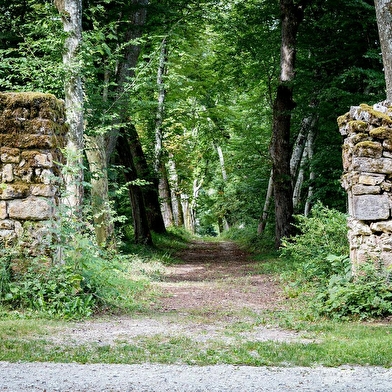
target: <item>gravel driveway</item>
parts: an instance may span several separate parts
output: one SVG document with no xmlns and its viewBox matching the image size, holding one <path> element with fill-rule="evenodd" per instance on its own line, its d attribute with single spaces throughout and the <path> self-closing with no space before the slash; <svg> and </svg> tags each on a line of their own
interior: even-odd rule
<svg viewBox="0 0 392 392">
<path fill-rule="evenodd" d="M 96 364 L 92 365 L 41 363 L 16 363 L 0 362 L 0 391 L 15 392 L 96 392 L 100 391 L 109 392 L 212 392 L 301 391 L 334 391 L 388 392 L 392 391 L 392 369 L 387 369 L 376 367 L 348 367 L 330 368 L 320 367 L 310 368 L 296 367 L 292 368 L 258 367 L 243 367 L 224 365 L 211 366 L 157 365 L 148 364 L 140 365 L 112 365 Z"/>
</svg>

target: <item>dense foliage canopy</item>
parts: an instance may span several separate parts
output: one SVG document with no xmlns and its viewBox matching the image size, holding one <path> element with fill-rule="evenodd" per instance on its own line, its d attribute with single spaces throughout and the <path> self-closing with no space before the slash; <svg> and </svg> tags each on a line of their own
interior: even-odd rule
<svg viewBox="0 0 392 392">
<path fill-rule="evenodd" d="M 135 220 L 135 215 L 142 214 L 135 204 L 137 188 L 142 190 L 149 228 L 157 231 L 161 227 L 148 213 L 157 206 L 149 205 L 152 197 L 147 188 L 158 190 L 166 226 L 175 224 L 202 234 L 216 234 L 228 228 L 250 226 L 256 231 L 266 198 L 271 168 L 270 146 L 274 103 L 279 82 L 280 66 L 282 3 L 305 5 L 296 37 L 295 77 L 290 81 L 294 105 L 290 112 L 289 150 L 294 152 L 297 135 L 302 135 L 303 150 L 299 157 L 300 167 L 287 179 L 297 191 L 293 211 L 300 214 L 317 200 L 340 211 L 345 211 L 345 197 L 339 183 L 341 168 L 340 136 L 336 126 L 336 118 L 354 104 L 376 102 L 384 99 L 384 82 L 374 6 L 371 0 L 317 0 L 301 2 L 255 0 L 151 1 L 85 0 L 83 4 L 83 38 L 76 65 L 83 81 L 84 97 L 85 137 L 87 149 L 96 144 L 105 154 L 102 162 L 87 154 L 85 179 L 92 181 L 85 194 L 85 203 L 91 201 L 93 209 L 102 209 L 94 198 L 98 196 L 110 204 L 111 211 L 99 223 L 116 220 L 118 216 L 116 227 L 126 233 L 129 227 L 144 222 Z M 44 91 L 64 99 L 64 81 L 68 76 L 62 58 L 66 36 L 59 13 L 52 1 L 21 0 L 10 2 L 0 2 L 0 91 Z M 115 145 L 118 137 L 123 138 L 133 161 L 127 161 Z M 94 191 L 94 187 L 103 187 L 102 182 L 92 182 L 104 173 L 108 180 L 107 195 Z M 272 208 L 267 206 L 266 212 L 270 212 L 267 228 L 274 223 Z M 145 233 L 138 239 L 144 241 L 149 235 Z"/>
</svg>

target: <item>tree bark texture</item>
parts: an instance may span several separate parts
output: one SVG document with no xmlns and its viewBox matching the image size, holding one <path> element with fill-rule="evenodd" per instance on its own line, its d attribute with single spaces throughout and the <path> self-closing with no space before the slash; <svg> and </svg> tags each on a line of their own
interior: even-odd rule
<svg viewBox="0 0 392 392">
<path fill-rule="evenodd" d="M 293 0 L 281 0 L 280 3 L 282 27 L 281 28 L 281 55 L 280 78 L 273 107 L 273 121 L 272 138 L 270 148 L 270 153 L 272 160 L 275 207 L 275 246 L 280 248 L 282 238 L 291 236 L 294 229 L 292 225 L 293 207 L 292 197 L 293 191 L 290 163 L 291 151 L 290 143 L 291 113 L 295 106 L 293 99 L 293 82 L 295 75 L 296 41 L 299 25 L 303 18 L 303 10 L 306 2 L 295 3 Z"/>
<path fill-rule="evenodd" d="M 136 170 L 137 178 L 145 180 L 150 183 L 142 187 L 142 192 L 148 221 L 150 229 L 157 233 L 165 233 L 166 231 L 164 221 L 162 215 L 158 194 L 158 180 L 155 175 L 151 171 L 142 148 L 138 134 L 134 125 L 132 124 L 128 124 L 126 132 L 127 132 L 126 136 L 128 140 L 131 157 L 134 166 Z"/>
<path fill-rule="evenodd" d="M 83 115 L 83 91 L 78 54 L 81 45 L 82 35 L 82 0 L 56 0 L 55 4 L 61 16 L 64 30 L 67 35 L 64 46 L 63 62 L 66 70 L 65 85 L 65 106 L 67 122 L 69 125 L 68 139 L 66 148 L 67 152 L 67 157 L 66 172 L 64 176 L 65 186 L 65 195 L 63 200 L 66 205 L 73 211 L 80 214 L 83 201 L 83 150 L 84 146 L 83 139 L 84 128 Z"/>
<path fill-rule="evenodd" d="M 107 157 L 106 155 L 104 135 L 86 137 L 86 148 L 85 150 L 91 175 L 91 205 L 93 214 L 94 226 L 97 243 L 101 246 L 112 246 L 114 237 L 114 227 L 110 205 L 108 187 Z"/>
<path fill-rule="evenodd" d="M 132 157 L 131 148 L 128 139 L 124 136 L 125 132 L 121 132 L 118 138 L 117 150 L 121 164 L 124 166 L 124 175 L 129 185 L 128 185 L 132 210 L 135 241 L 136 243 L 148 245 L 152 245 L 152 239 L 143 198 L 143 194 L 139 186 L 135 184 L 137 177 L 136 169 Z"/>
<path fill-rule="evenodd" d="M 266 196 L 265 200 L 262 214 L 258 225 L 257 232 L 258 235 L 262 235 L 264 231 L 267 224 L 268 216 L 269 216 L 270 204 L 273 193 L 273 174 L 272 169 L 271 171 L 268 183 Z"/>
<path fill-rule="evenodd" d="M 166 227 L 174 226 L 174 217 L 172 205 L 171 195 L 171 191 L 170 187 L 166 168 L 164 164 L 161 164 L 160 170 L 159 183 L 159 191 L 160 203 L 162 211 L 164 222 Z"/>
<path fill-rule="evenodd" d="M 314 152 L 314 147 L 315 143 L 314 142 L 316 135 L 315 128 L 311 128 L 308 136 L 307 143 L 306 147 L 308 152 L 308 159 L 310 163 L 310 170 L 309 179 L 310 185 L 309 185 L 307 197 L 305 205 L 304 214 L 306 216 L 308 216 L 311 210 L 311 209 L 313 202 L 313 195 L 314 191 L 313 184 L 316 177 L 315 171 L 314 171 L 312 163 Z"/>
<path fill-rule="evenodd" d="M 162 163 L 163 141 L 163 129 L 162 129 L 164 110 L 165 93 L 165 88 L 163 78 L 166 72 L 167 54 L 167 50 L 166 39 L 164 39 L 161 44 L 161 49 L 158 68 L 157 77 L 158 98 L 158 102 L 156 114 L 155 125 L 155 157 L 154 168 L 157 175 L 159 175 L 161 169 Z"/>
<path fill-rule="evenodd" d="M 184 219 L 182 206 L 181 201 L 181 193 L 179 189 L 179 180 L 177 172 L 176 165 L 173 155 L 169 153 L 168 168 L 168 172 L 169 182 L 171 185 L 170 190 L 171 188 L 171 196 L 173 215 L 175 223 L 178 227 L 184 226 Z"/>
<path fill-rule="evenodd" d="M 375 0 L 374 3 L 375 3 L 376 15 L 383 61 L 385 79 L 386 83 L 386 97 L 388 101 L 392 102 L 392 2 L 389 0 Z"/>
</svg>

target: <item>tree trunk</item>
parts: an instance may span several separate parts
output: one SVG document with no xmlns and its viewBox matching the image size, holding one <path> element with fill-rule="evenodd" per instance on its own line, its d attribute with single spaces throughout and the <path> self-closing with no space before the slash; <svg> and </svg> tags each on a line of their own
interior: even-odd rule
<svg viewBox="0 0 392 392">
<path fill-rule="evenodd" d="M 377 21 L 384 68 L 384 72 L 386 84 L 386 96 L 388 101 L 392 102 L 392 8 L 390 0 L 374 0 L 375 5 Z"/>
<path fill-rule="evenodd" d="M 146 211 L 150 229 L 157 233 L 165 233 L 166 231 L 164 221 L 162 216 L 158 193 L 158 180 L 152 173 L 149 167 L 141 145 L 140 140 L 135 127 L 133 124 L 128 124 L 127 131 L 127 136 L 134 166 L 136 168 L 137 178 L 150 182 L 142 188 Z"/>
<path fill-rule="evenodd" d="M 107 146 L 107 142 L 105 135 L 99 134 L 97 135 L 85 136 L 86 149 L 85 150 L 91 176 L 91 205 L 93 214 L 94 228 L 98 245 L 105 247 L 115 248 L 114 235 L 114 225 L 111 206 L 110 208 L 108 171 L 109 157 L 106 150 Z M 109 72 L 105 71 L 104 80 L 105 85 L 102 96 L 103 102 L 107 102 L 108 98 Z"/>
<path fill-rule="evenodd" d="M 164 39 L 161 44 L 161 49 L 157 77 L 158 98 L 158 102 L 155 123 L 155 157 L 154 168 L 157 175 L 160 173 L 162 166 L 163 134 L 163 129 L 162 129 L 164 109 L 165 93 L 165 88 L 163 78 L 166 72 L 167 50 L 166 39 Z"/>
<path fill-rule="evenodd" d="M 308 151 L 306 145 L 303 151 L 302 156 L 300 161 L 299 170 L 296 178 L 295 185 L 293 191 L 293 207 L 295 211 L 298 207 L 301 201 L 301 192 L 304 180 L 305 174 L 305 166 L 308 160 Z"/>
<path fill-rule="evenodd" d="M 181 202 L 183 211 L 184 223 L 185 229 L 191 232 L 193 232 L 192 221 L 190 205 L 189 200 L 189 195 L 185 194 L 181 194 Z"/>
<path fill-rule="evenodd" d="M 193 182 L 193 196 L 190 205 L 190 225 L 191 233 L 195 234 L 196 233 L 197 221 L 197 201 L 199 194 L 201 188 L 203 183 L 203 179 L 199 182 L 196 178 Z"/>
<path fill-rule="evenodd" d="M 166 168 L 164 164 L 161 164 L 160 172 L 159 185 L 159 191 L 160 203 L 162 211 L 164 222 L 166 227 L 174 226 L 174 219 L 172 205 L 170 185 L 169 184 Z"/>
<path fill-rule="evenodd" d="M 264 205 L 263 210 L 258 227 L 257 232 L 258 235 L 262 235 L 265 229 L 267 223 L 269 212 L 270 202 L 272 197 L 273 191 L 273 173 L 271 169 L 267 190 L 267 192 Z"/>
<path fill-rule="evenodd" d="M 86 137 L 86 154 L 91 175 L 91 202 L 96 238 L 98 245 L 103 246 L 113 246 L 114 234 L 114 226 L 111 211 L 108 192 L 108 178 L 107 167 L 106 144 L 105 139 L 103 135 L 99 135 Z"/>
<path fill-rule="evenodd" d="M 132 210 L 135 242 L 139 244 L 152 245 L 152 239 L 147 218 L 142 192 L 139 185 L 135 184 L 137 177 L 136 169 L 132 157 L 131 148 L 127 138 L 123 135 L 127 132 L 121 132 L 118 138 L 117 150 L 121 164 L 124 166 L 124 175 L 128 184 L 129 191 Z"/>
<path fill-rule="evenodd" d="M 225 161 L 222 149 L 220 146 L 214 143 L 214 146 L 218 154 L 220 165 L 222 175 L 223 183 L 226 184 L 227 182 L 227 173 L 225 165 Z M 217 222 L 219 227 L 222 223 L 223 230 L 227 230 L 226 231 L 230 229 L 230 217 L 227 209 L 226 208 L 224 212 L 223 210 L 223 217 L 221 218 L 221 222 Z M 223 195 L 224 193 L 224 189 L 225 185 L 223 185 L 221 189 L 219 190 Z"/>
<path fill-rule="evenodd" d="M 173 226 L 174 222 L 173 212 L 171 200 L 171 192 L 165 165 L 162 159 L 163 153 L 163 131 L 162 127 L 164 115 L 165 88 L 163 78 L 166 72 L 167 54 L 167 50 L 166 39 L 164 39 L 161 44 L 161 48 L 159 60 L 159 64 L 157 74 L 157 79 L 158 101 L 155 122 L 155 146 L 154 169 L 155 174 L 159 180 L 159 186 L 158 186 L 160 202 L 164 223 L 166 227 Z"/>
<path fill-rule="evenodd" d="M 303 18 L 303 10 L 306 2 L 300 2 L 295 5 L 293 0 L 280 0 L 281 16 L 282 22 L 280 79 L 273 107 L 273 125 L 270 152 L 272 160 L 275 207 L 275 246 L 279 249 L 283 237 L 290 237 L 293 233 L 292 219 L 293 211 L 293 204 L 292 200 L 293 192 L 290 164 L 291 151 L 290 144 L 291 112 L 295 106 L 293 99 L 293 87 L 292 83 L 295 75 L 294 67 L 296 54 L 296 41 L 299 25 Z"/>
<path fill-rule="evenodd" d="M 316 129 L 312 128 L 309 133 L 306 147 L 308 152 L 308 159 L 310 163 L 310 172 L 309 179 L 310 184 L 308 189 L 308 193 L 305 205 L 304 214 L 306 216 L 308 216 L 310 212 L 313 203 L 313 184 L 316 176 L 314 171 L 312 162 L 314 153 L 314 141 L 316 134 L 315 135 L 315 130 Z"/>
<path fill-rule="evenodd" d="M 173 215 L 176 226 L 180 227 L 184 226 L 184 222 L 183 211 L 181 201 L 181 195 L 179 189 L 179 181 L 175 162 L 173 158 L 173 155 L 169 153 L 169 159 L 168 163 L 169 173 L 169 177 L 171 185 L 171 196 Z"/>
<path fill-rule="evenodd" d="M 295 211 L 297 209 L 301 201 L 301 194 L 302 186 L 304 181 L 305 167 L 309 162 L 311 158 L 309 154 L 310 154 L 310 148 L 313 147 L 313 143 L 315 131 L 315 127 L 317 122 L 317 117 L 314 113 L 304 119 L 302 123 L 301 131 L 300 132 L 301 136 L 297 137 L 297 142 L 300 137 L 300 142 L 303 146 L 300 148 L 295 146 L 291 160 L 291 164 L 292 162 L 297 161 L 296 165 L 291 165 L 291 169 L 293 181 L 295 181 L 295 184 L 293 192 L 293 206 Z M 302 156 L 300 156 L 298 152 L 300 149 Z M 298 157 L 299 159 L 299 166 L 298 163 Z"/>
<path fill-rule="evenodd" d="M 64 30 L 67 35 L 64 47 L 63 62 L 66 70 L 65 85 L 65 106 L 67 122 L 69 125 L 68 139 L 66 148 L 67 156 L 66 170 L 64 175 L 65 187 L 64 204 L 70 208 L 70 213 L 74 212 L 80 214 L 83 201 L 83 135 L 84 131 L 83 114 L 83 90 L 78 59 L 78 52 L 80 49 L 82 37 L 82 0 L 55 0 L 55 4 L 61 16 Z"/>
</svg>

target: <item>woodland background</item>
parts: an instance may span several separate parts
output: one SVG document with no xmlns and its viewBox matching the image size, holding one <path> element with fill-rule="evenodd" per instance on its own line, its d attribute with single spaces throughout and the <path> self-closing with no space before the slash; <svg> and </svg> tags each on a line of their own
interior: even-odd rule
<svg viewBox="0 0 392 392">
<path fill-rule="evenodd" d="M 63 62 L 64 47 L 67 35 L 63 30 L 64 17 L 51 1 L 25 0 L 0 5 L 0 89 L 4 91 L 41 91 L 65 98 L 64 81 L 78 74 L 81 78 L 83 92 L 84 138 L 85 153 L 80 162 L 84 165 L 83 205 L 91 205 L 98 243 L 111 243 L 119 232 L 142 243 L 151 242 L 149 231 L 165 231 L 160 219 L 149 216 L 143 230 L 138 228 L 138 214 L 143 214 L 134 199 L 141 190 L 147 215 L 159 214 L 155 203 L 158 185 L 165 226 L 184 226 L 193 233 L 216 235 L 234 226 L 261 232 L 269 241 L 279 245 L 282 233 L 274 233 L 274 204 L 265 204 L 272 165 L 279 165 L 270 149 L 274 126 L 274 103 L 281 84 L 282 4 L 287 3 L 297 12 L 295 73 L 288 83 L 292 93 L 288 134 L 276 141 L 292 159 L 291 171 L 281 176 L 282 183 L 292 185 L 293 214 L 307 214 L 316 201 L 335 209 L 345 212 L 346 198 L 340 185 L 341 165 L 341 137 L 337 129 L 336 118 L 347 111 L 351 105 L 363 103 L 371 104 L 385 99 L 385 83 L 373 1 L 351 0 L 333 0 L 292 2 L 246 1 L 82 1 L 82 40 L 71 65 Z"/>
</svg>

